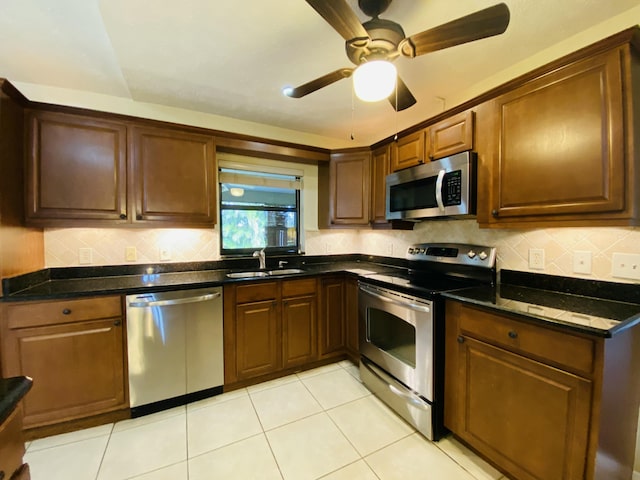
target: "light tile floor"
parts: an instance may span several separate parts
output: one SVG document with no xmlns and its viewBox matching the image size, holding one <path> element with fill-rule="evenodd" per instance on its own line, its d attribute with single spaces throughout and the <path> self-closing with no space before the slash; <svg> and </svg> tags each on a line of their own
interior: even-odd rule
<svg viewBox="0 0 640 480">
<path fill-rule="evenodd" d="M 372 395 L 359 381 L 358 369 L 348 360 L 215 397 L 152 415 L 33 441 L 27 445 L 26 461 L 30 464 L 33 480 L 194 480 L 217 479 L 303 480 L 307 479 L 342 480 L 387 480 L 412 478 L 418 480 L 501 480 L 506 478 L 455 440 L 448 437 L 436 443 L 429 442 Z"/>
</svg>

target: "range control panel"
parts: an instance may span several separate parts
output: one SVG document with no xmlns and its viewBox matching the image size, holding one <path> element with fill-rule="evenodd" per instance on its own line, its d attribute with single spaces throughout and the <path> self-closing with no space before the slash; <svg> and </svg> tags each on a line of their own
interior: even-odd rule
<svg viewBox="0 0 640 480">
<path fill-rule="evenodd" d="M 496 251 L 495 247 L 491 247 L 467 244 L 425 244 L 414 244 L 408 248 L 406 258 L 409 260 L 459 264 L 460 265 L 468 265 L 480 267 L 491 268 L 495 267 L 496 255 Z"/>
</svg>

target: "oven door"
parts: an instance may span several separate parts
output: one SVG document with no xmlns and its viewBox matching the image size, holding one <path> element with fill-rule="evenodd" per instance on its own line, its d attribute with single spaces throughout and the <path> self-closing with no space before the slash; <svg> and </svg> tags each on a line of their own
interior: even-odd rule
<svg viewBox="0 0 640 480">
<path fill-rule="evenodd" d="M 433 325 L 432 302 L 364 283 L 360 283 L 359 290 L 360 353 L 412 390 L 429 401 L 433 401 Z"/>
</svg>

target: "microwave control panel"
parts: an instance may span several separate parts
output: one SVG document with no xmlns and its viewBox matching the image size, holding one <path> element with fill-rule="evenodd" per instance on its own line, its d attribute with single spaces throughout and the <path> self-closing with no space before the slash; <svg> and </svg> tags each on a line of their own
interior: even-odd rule
<svg viewBox="0 0 640 480">
<path fill-rule="evenodd" d="M 458 170 L 449 172 L 444 175 L 442 192 L 443 196 L 443 202 L 445 206 L 453 206 L 460 205 L 462 201 L 462 187 L 461 170 Z"/>
</svg>

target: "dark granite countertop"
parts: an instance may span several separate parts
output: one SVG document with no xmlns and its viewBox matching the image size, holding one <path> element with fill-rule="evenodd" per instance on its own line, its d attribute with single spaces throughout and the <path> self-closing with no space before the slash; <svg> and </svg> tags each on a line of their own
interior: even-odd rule
<svg viewBox="0 0 640 480">
<path fill-rule="evenodd" d="M 28 377 L 20 376 L 18 377 L 4 378 L 0 380 L 0 423 L 4 422 L 14 410 L 20 401 L 30 389 L 32 385 L 32 380 Z"/>
<path fill-rule="evenodd" d="M 384 259 L 354 255 L 344 255 L 334 259 L 323 257 L 303 257 L 289 258 L 285 268 L 301 268 L 303 273 L 283 275 L 273 274 L 268 277 L 238 279 L 227 277 L 227 273 L 241 271 L 257 270 L 254 260 L 238 260 L 184 264 L 169 264 L 138 266 L 76 267 L 61 269 L 47 269 L 18 277 L 3 280 L 5 296 L 1 298 L 3 302 L 57 299 L 86 296 L 117 294 L 129 294 L 209 287 L 238 282 L 255 281 L 263 281 L 273 278 L 296 278 L 342 272 L 349 272 L 355 275 L 382 272 L 398 268 L 399 265 L 380 263 Z M 270 259 L 273 266 L 267 265 L 269 271 L 278 272 L 277 259 Z"/>
<path fill-rule="evenodd" d="M 444 297 L 461 301 L 500 312 L 510 313 L 532 322 L 549 325 L 576 332 L 585 333 L 607 338 L 617 334 L 640 323 L 640 287 L 636 285 L 582 280 L 519 272 L 502 271 L 500 283 L 496 286 L 478 287 L 443 293 Z"/>
<path fill-rule="evenodd" d="M 359 276 L 388 272 L 406 268 L 409 264 L 403 259 L 352 254 L 354 255 L 276 257 L 268 258 L 267 269 L 276 271 L 279 260 L 287 261 L 285 268 L 301 268 L 303 273 L 246 279 L 234 279 L 227 277 L 227 273 L 241 271 L 256 270 L 256 259 L 240 259 L 180 264 L 135 265 L 49 269 L 3 280 L 4 302 L 58 299 L 100 295 L 129 294 L 198 288 L 250 281 L 267 281 L 273 278 L 296 278 L 343 272 Z M 444 297 L 519 316 L 527 320 L 603 337 L 610 337 L 640 322 L 640 285 L 624 284 L 502 270 L 498 286 L 475 287 L 443 293 Z"/>
</svg>

